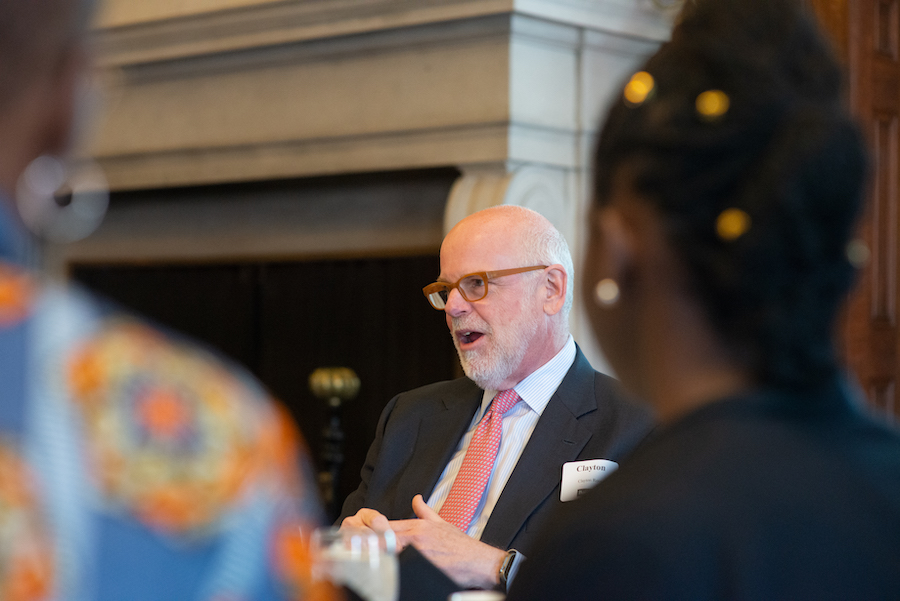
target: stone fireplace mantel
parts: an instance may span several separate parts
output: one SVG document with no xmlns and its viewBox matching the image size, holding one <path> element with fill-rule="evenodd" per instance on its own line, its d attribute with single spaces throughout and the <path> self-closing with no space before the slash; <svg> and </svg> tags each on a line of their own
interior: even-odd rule
<svg viewBox="0 0 900 601">
<path fill-rule="evenodd" d="M 493 164 L 508 170 L 531 164 L 576 170 L 584 163 L 584 138 L 592 129 L 605 99 L 630 67 L 668 34 L 667 16 L 647 0 L 566 1 L 456 0 L 328 0 L 281 2 L 244 1 L 246 5 L 188 15 L 151 9 L 113 0 L 102 23 L 100 45 L 101 64 L 114 74 L 105 122 L 92 146 L 114 189 L 136 189 L 316 175 L 454 165 Z"/>
<path fill-rule="evenodd" d="M 441 232 L 473 210 L 502 203 L 529 206 L 548 216 L 569 239 L 578 266 L 583 247 L 588 161 L 597 118 L 626 75 L 669 34 L 673 13 L 652 0 L 196 0 L 187 3 L 171 0 L 108 0 L 99 24 L 99 61 L 110 82 L 99 130 L 87 145 L 89 154 L 102 166 L 114 191 L 153 190 L 343 174 L 454 167 L 461 173 L 446 202 L 442 223 L 432 229 L 436 250 Z M 67 250 L 68 261 L 122 258 L 122 247 L 109 242 L 102 227 L 95 236 Z M 571 324 L 576 335 L 585 328 L 577 306 Z M 216 256 L 215 244 L 197 251 L 206 261 Z M 278 253 L 290 254 L 290 241 Z M 136 258 L 153 261 L 152 252 Z"/>
</svg>

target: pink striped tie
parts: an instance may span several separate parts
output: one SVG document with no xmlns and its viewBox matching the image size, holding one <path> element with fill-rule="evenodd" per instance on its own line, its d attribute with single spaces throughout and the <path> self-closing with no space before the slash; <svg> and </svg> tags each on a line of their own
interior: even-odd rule
<svg viewBox="0 0 900 601">
<path fill-rule="evenodd" d="M 466 532 L 487 485 L 493 469 L 501 440 L 503 415 L 521 399 L 513 388 L 498 393 L 477 427 L 470 442 L 461 466 L 447 498 L 438 513 L 441 517 L 461 530 Z M 499 416 L 493 420 L 494 415 Z"/>
</svg>

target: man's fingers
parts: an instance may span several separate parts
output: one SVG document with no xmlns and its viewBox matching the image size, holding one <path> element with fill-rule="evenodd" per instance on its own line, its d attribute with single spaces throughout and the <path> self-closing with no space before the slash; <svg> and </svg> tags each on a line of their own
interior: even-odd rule
<svg viewBox="0 0 900 601">
<path fill-rule="evenodd" d="M 378 512 L 373 510 L 370 510 L 362 516 L 364 524 L 376 532 L 383 532 L 389 528 L 388 519 Z"/>
<path fill-rule="evenodd" d="M 388 519 L 378 512 L 373 509 L 370 509 L 361 516 L 364 525 L 368 528 L 377 532 L 383 532 L 391 527 L 388 521 Z"/>
<path fill-rule="evenodd" d="M 389 522 L 385 516 L 374 509 L 362 508 L 353 516 L 349 516 L 342 521 L 341 528 L 349 528 L 368 529 L 380 533 L 384 532 L 390 528 Z"/>
<path fill-rule="evenodd" d="M 424 500 L 421 494 L 414 495 L 412 502 L 412 507 L 415 514 L 418 518 L 433 521 L 444 521 L 431 507 L 430 508 Z"/>
<path fill-rule="evenodd" d="M 361 529 L 365 527 L 362 521 L 357 515 L 346 517 L 341 523 L 341 528 L 343 529 L 347 528 L 352 529 Z"/>
<path fill-rule="evenodd" d="M 407 519 L 403 520 L 394 520 L 389 522 L 390 527 L 396 532 L 403 532 L 408 530 L 415 525 L 419 521 L 416 519 Z"/>
<path fill-rule="evenodd" d="M 382 533 L 389 529 L 390 529 L 389 521 L 384 515 L 377 512 L 374 512 L 370 519 L 365 520 L 368 527 L 377 532 Z"/>
</svg>

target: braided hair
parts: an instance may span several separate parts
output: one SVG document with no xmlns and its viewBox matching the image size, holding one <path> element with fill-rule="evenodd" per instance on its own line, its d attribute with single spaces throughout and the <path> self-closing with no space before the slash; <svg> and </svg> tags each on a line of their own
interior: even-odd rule
<svg viewBox="0 0 900 601">
<path fill-rule="evenodd" d="M 635 191 L 659 213 L 667 241 L 685 267 L 691 287 L 719 335 L 742 354 L 761 382 L 793 386 L 810 386 L 835 372 L 837 363 L 832 338 L 836 314 L 855 274 L 846 251 L 861 204 L 867 164 L 861 136 L 842 103 L 841 74 L 828 45 L 798 0 L 697 0 L 686 8 L 672 38 L 644 66 L 637 95 L 626 93 L 612 108 L 598 140 L 595 157 L 595 199 L 600 207 L 608 202 L 613 178 L 627 164 Z M 721 227 L 729 215 L 738 227 Z"/>
</svg>

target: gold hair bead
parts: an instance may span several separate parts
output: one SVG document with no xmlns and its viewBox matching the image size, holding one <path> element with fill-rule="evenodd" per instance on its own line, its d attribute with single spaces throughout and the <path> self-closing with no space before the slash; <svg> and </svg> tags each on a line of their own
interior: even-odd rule
<svg viewBox="0 0 900 601">
<path fill-rule="evenodd" d="M 730 106 L 730 97 L 720 90 L 708 90 L 698 95 L 696 102 L 696 110 L 701 119 L 708 121 L 714 121 L 726 114 Z"/>
<path fill-rule="evenodd" d="M 634 74 L 624 88 L 624 100 L 626 105 L 633 108 L 641 105 L 651 94 L 655 88 L 655 82 L 653 76 L 643 70 Z"/>
<path fill-rule="evenodd" d="M 725 241 L 732 241 L 743 235 L 751 227 L 751 217 L 744 211 L 737 208 L 729 208 L 720 213 L 716 221 L 716 230 L 719 237 Z"/>
</svg>

